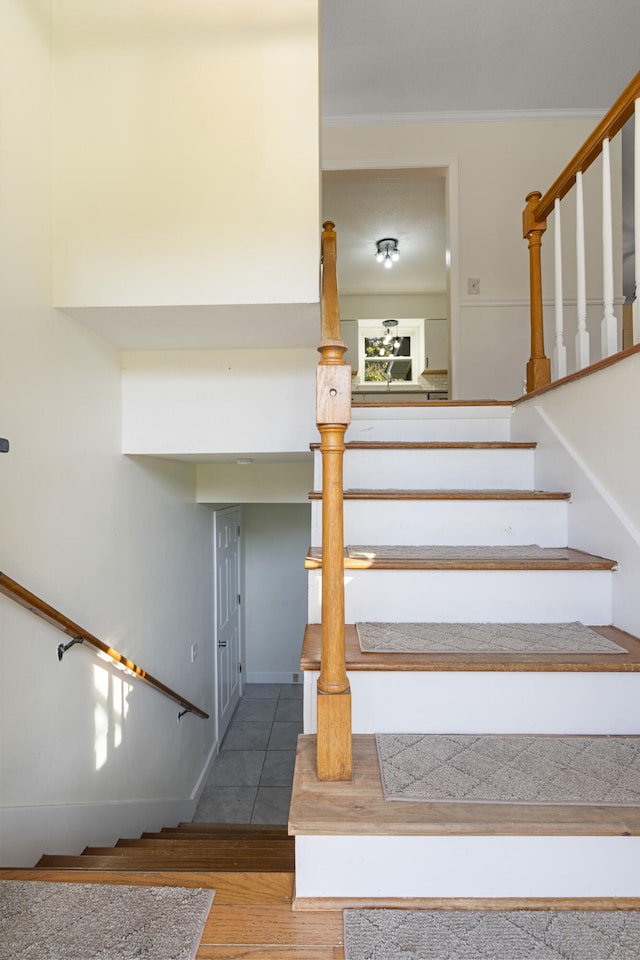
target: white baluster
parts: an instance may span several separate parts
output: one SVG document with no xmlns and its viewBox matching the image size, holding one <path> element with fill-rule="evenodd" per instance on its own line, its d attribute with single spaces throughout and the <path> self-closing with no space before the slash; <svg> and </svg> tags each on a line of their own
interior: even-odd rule
<svg viewBox="0 0 640 960">
<path fill-rule="evenodd" d="M 603 163 L 602 168 L 602 206 L 603 270 L 603 288 L 604 316 L 601 322 L 601 358 L 611 356 L 617 352 L 618 348 L 617 322 L 614 312 L 613 245 L 611 183 L 610 141 L 608 138 L 603 141 L 602 148 Z"/>
<path fill-rule="evenodd" d="M 562 261 L 561 223 L 560 200 L 556 199 L 554 204 L 555 212 L 554 250 L 555 256 L 555 344 L 553 358 L 553 379 L 558 379 L 567 375 L 566 348 L 564 341 L 563 296 Z"/>
<path fill-rule="evenodd" d="M 634 227 L 635 259 L 635 298 L 632 309 L 633 325 L 633 344 L 640 344 L 640 99 L 636 99 L 635 104 L 634 167 Z"/>
<path fill-rule="evenodd" d="M 578 172 L 576 176 L 576 246 L 577 268 L 577 317 L 578 327 L 575 339 L 576 359 L 576 369 L 580 370 L 589 365 L 589 334 L 587 330 L 586 287 L 585 242 L 583 180 L 582 173 Z"/>
</svg>

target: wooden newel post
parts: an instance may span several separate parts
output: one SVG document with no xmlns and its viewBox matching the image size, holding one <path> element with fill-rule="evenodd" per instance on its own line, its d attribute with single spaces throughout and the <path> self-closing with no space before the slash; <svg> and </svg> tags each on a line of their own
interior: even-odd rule
<svg viewBox="0 0 640 960">
<path fill-rule="evenodd" d="M 318 681 L 317 728 L 317 775 L 319 780 L 350 780 L 352 775 L 351 696 L 346 669 L 345 643 L 343 488 L 343 472 L 344 436 L 351 419 L 351 370 L 344 360 L 346 345 L 341 341 L 335 263 L 336 254 L 335 235 L 332 223 L 325 223 L 323 234 L 322 341 L 320 348 L 321 359 L 317 371 L 316 417 L 321 438 L 322 472 L 322 645 L 320 677 Z"/>
<path fill-rule="evenodd" d="M 544 350 L 544 339 L 541 260 L 541 250 L 542 236 L 547 226 L 546 219 L 538 221 L 536 217 L 536 209 L 542 194 L 535 190 L 526 197 L 527 205 L 523 213 L 523 237 L 528 240 L 530 267 L 530 307 L 531 329 L 531 355 L 526 367 L 526 384 L 528 393 L 550 383 L 551 378 L 550 361 L 546 356 Z"/>
</svg>

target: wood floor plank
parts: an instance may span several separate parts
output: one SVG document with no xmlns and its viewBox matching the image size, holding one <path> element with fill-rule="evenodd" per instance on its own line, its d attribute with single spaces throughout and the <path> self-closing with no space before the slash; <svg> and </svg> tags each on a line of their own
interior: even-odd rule
<svg viewBox="0 0 640 960">
<path fill-rule="evenodd" d="M 620 645 L 628 652 L 624 655 L 600 654 L 589 654 L 463 653 L 432 653 L 427 655 L 416 653 L 363 653 L 360 648 L 354 624 L 347 624 L 345 628 L 346 665 L 348 670 L 363 671 L 513 671 L 540 672 L 640 672 L 640 640 L 614 627 L 591 626 L 590 629 Z M 301 670 L 320 670 L 321 629 L 319 624 L 308 624 L 305 631 L 301 660 Z"/>
<path fill-rule="evenodd" d="M 388 802 L 384 799 L 374 735 L 357 735 L 353 736 L 353 780 L 349 782 L 318 782 L 315 770 L 315 736 L 306 735 L 299 738 L 289 824 L 292 833 L 303 835 L 371 835 L 456 836 L 567 836 L 640 836 L 640 807 L 622 807 L 521 804 Z"/>
<path fill-rule="evenodd" d="M 217 905 L 215 901 L 207 920 L 201 941 L 201 948 L 226 944 L 274 946 L 280 945 L 316 947 L 325 946 L 330 947 L 343 945 L 343 923 L 342 912 L 297 913 L 292 911 L 290 905 L 256 906 L 249 911 L 242 906 Z"/>
</svg>

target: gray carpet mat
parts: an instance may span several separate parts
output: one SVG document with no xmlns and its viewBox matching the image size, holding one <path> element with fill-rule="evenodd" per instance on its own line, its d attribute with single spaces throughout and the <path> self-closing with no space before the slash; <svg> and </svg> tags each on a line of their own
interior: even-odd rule
<svg viewBox="0 0 640 960">
<path fill-rule="evenodd" d="M 538 559 L 565 560 L 567 555 L 566 548 L 544 548 L 534 544 L 532 545 L 504 546 L 482 545 L 470 546 L 430 545 L 349 545 L 346 547 L 349 558 L 369 560 L 375 559 L 454 560 L 462 558 L 472 560 L 493 560 Z"/>
<path fill-rule="evenodd" d="M 194 960 L 214 896 L 214 890 L 171 887 L 149 887 L 28 881 L 0 881 L 0 960 L 139 960 Z"/>
<path fill-rule="evenodd" d="M 497 803 L 640 805 L 640 736 L 450 735 L 375 734 L 385 799 L 433 802 L 484 802 Z"/>
<path fill-rule="evenodd" d="M 638 960 L 640 953 L 640 911 L 424 911 L 391 909 L 345 910 L 345 960 L 534 960 Z"/>
<path fill-rule="evenodd" d="M 591 630 L 579 622 L 569 623 L 400 623 L 360 622 L 355 624 L 361 652 L 418 653 L 489 653 L 627 654 L 626 649 Z"/>
</svg>

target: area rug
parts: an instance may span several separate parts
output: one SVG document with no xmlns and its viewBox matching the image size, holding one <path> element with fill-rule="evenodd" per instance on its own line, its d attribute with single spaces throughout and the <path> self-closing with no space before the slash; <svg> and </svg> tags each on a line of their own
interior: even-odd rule
<svg viewBox="0 0 640 960">
<path fill-rule="evenodd" d="M 65 883 L 0 881 L 0 960 L 194 960 L 214 895 L 213 890 L 172 887 L 148 887 Z"/>
<path fill-rule="evenodd" d="M 480 802 L 503 803 L 638 805 L 640 801 L 640 736 L 469 735 L 375 734 L 386 800 L 435 802 Z"/>
<path fill-rule="evenodd" d="M 500 561 L 504 560 L 537 559 L 565 560 L 567 556 L 567 549 L 545 548 L 535 545 L 506 546 L 480 545 L 467 546 L 431 545 L 348 545 L 346 549 L 349 557 L 353 559 L 373 560 L 377 559 L 434 560 L 459 560 L 457 559 Z"/>
<path fill-rule="evenodd" d="M 579 622 L 546 624 L 532 623 L 399 623 L 362 622 L 355 624 L 361 652 L 417 653 L 494 653 L 627 654 L 626 649 L 594 632 Z"/>
<path fill-rule="evenodd" d="M 368 910 L 345 910 L 344 915 L 346 960 L 532 960 L 638 960 L 640 939 L 640 911 L 421 911 L 393 909 Z"/>
</svg>

